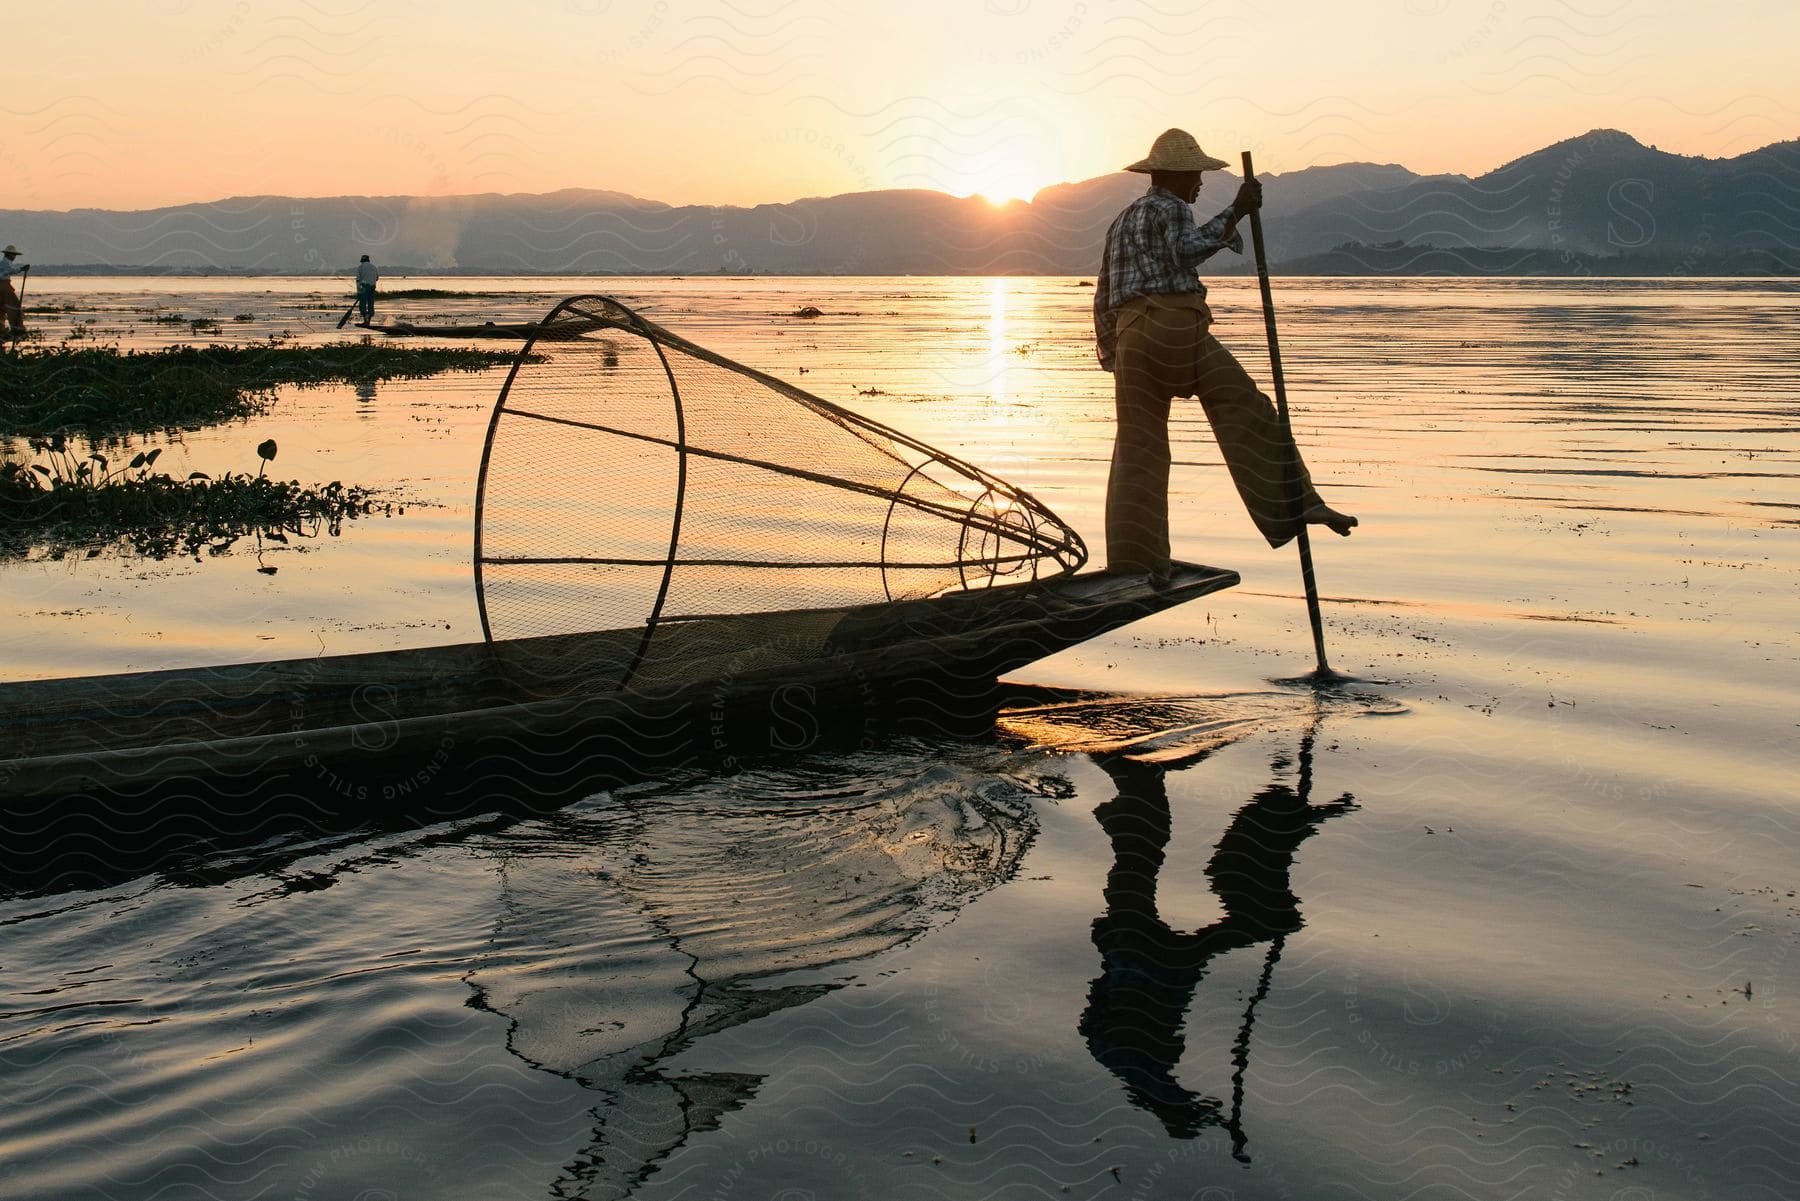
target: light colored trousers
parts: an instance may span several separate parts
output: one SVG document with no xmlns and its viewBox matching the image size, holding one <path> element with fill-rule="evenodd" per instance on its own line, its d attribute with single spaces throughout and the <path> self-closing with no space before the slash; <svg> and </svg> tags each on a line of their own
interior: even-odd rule
<svg viewBox="0 0 1800 1201">
<path fill-rule="evenodd" d="M 1292 438 L 1284 434 L 1275 408 L 1229 351 L 1210 334 L 1211 314 L 1196 293 L 1137 297 L 1119 307 L 1114 365 L 1117 430 L 1108 487 L 1106 525 L 1108 570 L 1120 572 L 1158 572 L 1169 564 L 1168 484 L 1171 459 L 1168 428 L 1171 399 L 1199 396 L 1220 450 L 1247 511 L 1271 546 L 1281 546 L 1298 532 L 1297 514 L 1320 502 Z M 1290 473 L 1298 480 L 1299 505 L 1292 500 Z"/>
</svg>

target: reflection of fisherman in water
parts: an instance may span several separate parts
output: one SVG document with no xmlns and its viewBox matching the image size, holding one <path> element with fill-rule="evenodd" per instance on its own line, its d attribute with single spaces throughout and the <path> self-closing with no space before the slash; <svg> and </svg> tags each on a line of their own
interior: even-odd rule
<svg viewBox="0 0 1800 1201">
<path fill-rule="evenodd" d="M 1103 973 L 1093 982 L 1079 1028 L 1096 1060 L 1124 1082 L 1130 1102 L 1154 1114 L 1174 1138 L 1193 1138 L 1208 1124 L 1227 1127 L 1239 1158 L 1245 1141 L 1238 1120 L 1253 1010 L 1265 994 L 1284 938 L 1304 925 L 1289 879 L 1296 849 L 1323 820 L 1356 807 L 1349 794 L 1318 808 L 1310 804 L 1312 735 L 1302 740 L 1298 785 L 1273 782 L 1237 811 L 1204 870 L 1225 911 L 1216 923 L 1188 934 L 1171 929 L 1157 914 L 1156 883 L 1173 827 L 1162 766 L 1119 756 L 1099 761 L 1115 782 L 1119 793 L 1094 811 L 1112 844 L 1115 859 L 1104 888 L 1106 912 L 1093 922 L 1093 940 L 1101 953 Z M 1185 1048 L 1184 1019 L 1196 988 L 1216 955 L 1264 942 L 1272 944 L 1257 993 L 1251 998 L 1235 1049 L 1232 1105 L 1184 1088 L 1173 1076 Z"/>
</svg>

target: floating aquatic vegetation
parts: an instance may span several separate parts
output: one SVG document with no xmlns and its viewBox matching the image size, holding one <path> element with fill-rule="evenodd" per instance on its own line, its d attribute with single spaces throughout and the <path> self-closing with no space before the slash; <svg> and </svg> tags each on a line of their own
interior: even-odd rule
<svg viewBox="0 0 1800 1201">
<path fill-rule="evenodd" d="M 367 489 L 335 481 L 319 487 L 267 478 L 264 473 L 279 449 L 272 438 L 256 447 L 261 462 L 257 474 L 229 473 L 216 478 L 197 471 L 182 479 L 152 470 L 162 452 L 160 448 L 138 453 L 121 466 L 97 451 L 81 458 L 62 435 L 29 440 L 36 462 L 0 458 L 0 558 L 63 558 L 76 553 L 92 558 L 114 547 L 151 559 L 222 554 L 247 535 L 278 543 L 340 532 L 343 522 L 377 512 L 391 515 L 396 508 Z"/>
<path fill-rule="evenodd" d="M 47 435 L 56 432 L 90 435 L 191 428 L 256 414 L 272 403 L 276 386 L 374 382 L 400 378 L 423 378 L 448 371 L 479 371 L 511 363 L 512 354 L 468 349 L 343 345 L 287 348 L 270 343 L 247 346 L 172 347 L 145 351 L 60 346 L 0 359 L 0 434 Z"/>
</svg>

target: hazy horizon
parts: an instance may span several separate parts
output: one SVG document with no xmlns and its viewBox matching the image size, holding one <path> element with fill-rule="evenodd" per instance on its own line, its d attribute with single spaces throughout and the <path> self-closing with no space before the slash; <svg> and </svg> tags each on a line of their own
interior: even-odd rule
<svg viewBox="0 0 1800 1201">
<path fill-rule="evenodd" d="M 184 0 L 154 8 L 102 0 L 76 20 L 57 10 L 26 10 L 8 30 L 15 58 L 3 161 L 10 209 L 146 209 L 234 196 L 456 195 L 594 189 L 729 207 L 905 187 L 1003 200 L 1120 170 L 1167 125 L 1186 126 L 1221 159 L 1249 146 L 1266 173 L 1346 162 L 1398 163 L 1423 174 L 1476 174 L 1591 128 L 1617 128 L 1670 153 L 1725 158 L 1792 137 L 1800 125 L 1800 90 L 1788 61 L 1800 13 L 1768 0 L 1708 12 L 1670 0 L 1649 0 L 1594 12 L 1555 0 L 1397 0 L 1376 14 L 1307 0 L 1264 13 L 1217 5 L 1186 12 L 1085 0 L 1010 0 L 844 11 L 814 0 L 724 5 L 677 13 L 665 0 L 535 0 L 509 12 L 457 1 L 332 7 Z"/>
<path fill-rule="evenodd" d="M 704 207 L 740 209 L 894 191 L 935 191 L 959 200 L 987 199 L 998 208 L 1013 203 L 1031 204 L 1042 191 L 1090 183 L 1120 171 L 1079 178 L 1047 181 L 1028 196 L 995 199 L 978 192 L 957 193 L 924 187 L 871 187 L 818 195 L 798 195 L 746 204 L 718 204 L 684 198 L 644 195 L 623 189 L 592 184 L 575 183 L 541 192 L 374 193 L 370 192 L 299 194 L 252 192 L 174 200 L 137 209 L 112 209 L 96 205 L 77 205 L 62 209 L 26 210 L 16 207 L 12 210 L 69 213 L 88 211 L 142 211 L 224 203 L 268 197 L 313 201 L 369 199 L 453 200 L 486 196 L 546 196 L 566 192 L 608 193 L 670 207 Z M 1285 171 L 1269 171 L 1258 164 L 1258 176 L 1276 176 L 1311 170 L 1360 165 L 1402 168 L 1423 176 L 1452 175 L 1475 179 L 1539 151 L 1601 131 L 1597 129 L 1572 131 L 1543 144 L 1525 148 L 1473 172 L 1431 172 L 1418 169 L 1413 164 L 1394 159 L 1362 160 L 1314 164 Z M 1685 157 L 1724 160 L 1800 139 L 1800 134 L 1779 138 L 1727 155 L 1689 155 L 1657 145 L 1626 130 L 1617 130 L 1648 148 Z M 1239 171 L 1235 161 L 1222 173 L 1235 175 Z"/>
</svg>

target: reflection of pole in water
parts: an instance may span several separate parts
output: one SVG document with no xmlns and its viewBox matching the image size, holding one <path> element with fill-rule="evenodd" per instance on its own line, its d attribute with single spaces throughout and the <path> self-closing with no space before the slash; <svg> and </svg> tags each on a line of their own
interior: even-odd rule
<svg viewBox="0 0 1800 1201">
<path fill-rule="evenodd" d="M 355 395 L 359 403 L 372 404 L 376 398 L 376 383 L 371 380 L 361 380 L 354 384 Z"/>
<path fill-rule="evenodd" d="M 1248 1067 L 1250 1038 L 1254 1023 L 1255 1008 L 1268 994 L 1275 964 L 1279 961 L 1286 935 L 1277 935 L 1271 943 L 1257 988 L 1246 1005 L 1244 1017 L 1233 1045 L 1231 1060 L 1233 1066 L 1231 1111 L 1226 1124 L 1231 1138 L 1233 1157 L 1243 1162 L 1250 1162 L 1246 1151 L 1247 1137 L 1244 1133 L 1241 1120 L 1245 1077 Z"/>
<path fill-rule="evenodd" d="M 1093 923 L 1093 938 L 1102 958 L 1102 974 L 1094 980 L 1079 1028 L 1096 1060 L 1121 1080 L 1132 1103 L 1154 1114 L 1173 1137 L 1192 1138 L 1209 1125 L 1228 1129 L 1235 1157 L 1247 1161 L 1240 1114 L 1255 1009 L 1267 994 L 1286 936 L 1304 925 L 1289 879 L 1297 848 L 1323 820 L 1356 807 L 1349 794 L 1318 808 L 1310 804 L 1313 734 L 1302 736 L 1296 785 L 1273 781 L 1235 814 L 1204 870 L 1225 911 L 1220 920 L 1190 934 L 1173 930 L 1159 916 L 1154 892 L 1172 827 L 1163 766 L 1122 757 L 1100 760 L 1119 793 L 1094 811 L 1112 844 L 1114 861 L 1103 890 L 1107 910 Z M 1233 1046 L 1232 1105 L 1185 1088 L 1173 1076 L 1185 1048 L 1182 1026 L 1196 989 L 1216 955 L 1267 941 L 1268 957 Z"/>
</svg>

